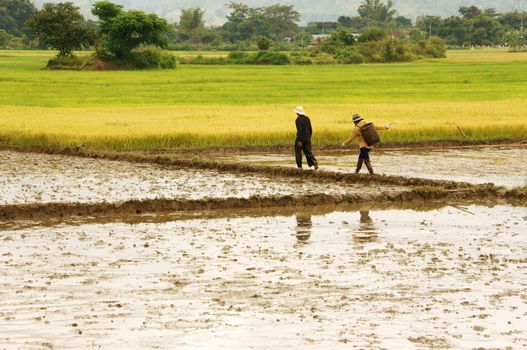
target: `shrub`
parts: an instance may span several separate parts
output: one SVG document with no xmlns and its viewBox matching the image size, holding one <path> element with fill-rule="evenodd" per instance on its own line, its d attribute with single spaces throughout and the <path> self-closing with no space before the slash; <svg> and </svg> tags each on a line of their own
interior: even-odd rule
<svg viewBox="0 0 527 350">
<path fill-rule="evenodd" d="M 335 57 L 339 63 L 348 64 L 359 64 L 363 63 L 367 60 L 364 56 L 352 49 L 345 49 L 338 52 Z"/>
<path fill-rule="evenodd" d="M 230 52 L 228 58 L 229 63 L 234 64 L 243 64 L 247 63 L 248 60 L 250 55 L 248 53 L 239 51 L 232 51 L 234 52 Z"/>
<path fill-rule="evenodd" d="M 164 69 L 175 69 L 176 67 L 176 61 L 175 57 L 171 53 L 162 51 L 159 62 L 159 68 Z"/>
<path fill-rule="evenodd" d="M 257 43 L 258 49 L 264 51 L 269 50 L 270 46 L 271 46 L 271 42 L 268 38 L 264 37 L 263 37 L 259 39 Z"/>
<path fill-rule="evenodd" d="M 313 56 L 310 54 L 306 52 L 294 52 L 290 54 L 290 59 L 292 63 L 299 65 L 309 65 L 314 64 L 315 60 Z"/>
<path fill-rule="evenodd" d="M 64 57 L 66 56 L 57 56 L 54 58 L 49 60 L 46 69 L 55 70 L 81 70 L 86 62 L 88 58 L 84 58 L 75 56 Z"/>
<path fill-rule="evenodd" d="M 323 65 L 327 65 L 334 64 L 338 63 L 336 59 L 331 55 L 326 53 L 321 53 L 317 55 L 316 56 L 314 59 L 315 64 Z"/>
<path fill-rule="evenodd" d="M 172 45 L 169 49 L 177 51 L 196 51 L 197 49 L 198 48 L 194 46 L 189 43 L 182 43 L 180 44 Z"/>
<path fill-rule="evenodd" d="M 197 55 L 199 56 L 188 58 L 180 58 L 179 60 L 181 64 L 192 64 L 211 65 L 224 65 L 229 63 L 228 60 L 223 57 L 205 57 L 201 55 Z"/>
<path fill-rule="evenodd" d="M 251 49 L 252 47 L 251 43 L 246 41 L 238 41 L 237 43 L 233 44 L 228 44 L 223 46 L 223 50 L 228 51 L 243 51 Z"/>
<path fill-rule="evenodd" d="M 135 50 L 131 53 L 130 57 L 134 64 L 136 68 L 141 69 L 151 69 L 158 68 L 160 59 L 160 51 L 153 49 L 142 49 L 138 50 Z"/>
<path fill-rule="evenodd" d="M 290 63 L 289 57 L 283 53 L 271 51 L 261 51 L 257 53 L 250 56 L 247 63 L 252 64 L 280 65 L 285 65 Z"/>
<path fill-rule="evenodd" d="M 409 42 L 402 40 L 386 40 L 383 42 L 384 48 L 384 62 L 406 62 L 415 60 L 416 56 L 412 52 L 414 48 L 412 46 Z"/>
<path fill-rule="evenodd" d="M 143 47 L 145 48 L 134 49 L 131 53 L 130 58 L 134 65 L 138 69 L 157 69 L 161 68 L 166 69 L 174 69 L 176 66 L 176 62 L 175 58 L 171 53 L 165 52 L 160 49 L 156 47 Z"/>
<path fill-rule="evenodd" d="M 272 51 L 289 51 L 292 49 L 292 45 L 289 44 L 285 42 L 275 42 L 273 46 L 272 47 Z"/>
<path fill-rule="evenodd" d="M 420 43 L 419 47 L 416 51 L 417 54 L 429 57 L 438 58 L 442 58 L 446 57 L 446 41 L 438 37 L 434 36 Z"/>
<path fill-rule="evenodd" d="M 332 33 L 330 37 L 320 44 L 320 50 L 327 53 L 334 54 L 343 49 L 347 47 L 351 46 L 355 43 L 355 39 L 351 33 L 345 30 L 342 30 Z"/>
<path fill-rule="evenodd" d="M 370 41 L 357 45 L 356 48 L 357 52 L 365 58 L 365 62 L 372 63 L 380 63 L 385 61 L 382 48 L 382 43 L 378 41 Z"/>
<path fill-rule="evenodd" d="M 377 28 L 371 28 L 366 30 L 359 36 L 358 41 L 358 42 L 363 43 L 374 41 L 380 41 L 387 38 L 388 37 L 388 33 L 383 29 Z"/>
</svg>

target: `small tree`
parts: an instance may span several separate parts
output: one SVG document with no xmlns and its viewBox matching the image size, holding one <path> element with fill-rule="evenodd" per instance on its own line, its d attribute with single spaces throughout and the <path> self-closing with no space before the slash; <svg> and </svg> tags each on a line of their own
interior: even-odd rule
<svg viewBox="0 0 527 350">
<path fill-rule="evenodd" d="M 397 11 L 393 9 L 393 4 L 391 0 L 388 0 L 385 5 L 382 0 L 364 0 L 364 2 L 359 6 L 358 10 L 360 17 L 366 18 L 383 23 L 386 23 L 392 21 L 397 12 Z"/>
<path fill-rule="evenodd" d="M 402 16 L 397 16 L 395 19 L 395 23 L 396 27 L 401 28 L 407 28 L 412 27 L 412 20 L 409 18 Z"/>
<path fill-rule="evenodd" d="M 337 21 L 340 25 L 347 28 L 351 28 L 353 24 L 353 20 L 351 17 L 347 16 L 340 16 Z"/>
<path fill-rule="evenodd" d="M 178 38 L 182 41 L 189 41 L 194 44 L 199 44 L 202 42 L 202 38 L 206 33 L 204 17 L 204 10 L 198 8 L 183 9 L 180 17 L 180 21 L 177 27 Z"/>
<path fill-rule="evenodd" d="M 309 47 L 311 45 L 313 38 L 313 36 L 307 32 L 303 31 L 298 34 L 295 39 L 296 46 L 301 49 L 305 49 Z"/>
<path fill-rule="evenodd" d="M 56 4 L 50 3 L 45 3 L 43 9 L 39 11 L 29 20 L 28 24 L 43 44 L 59 51 L 59 56 L 67 57 L 72 55 L 73 50 L 78 49 L 86 48 L 90 46 L 94 43 L 94 32 L 87 27 L 84 17 L 80 13 L 79 8 L 75 6 L 70 2 Z"/>
<path fill-rule="evenodd" d="M 461 7 L 459 8 L 459 12 L 463 17 L 465 19 L 473 19 L 481 15 L 483 13 L 482 12 L 478 7 L 474 6 L 469 6 L 471 7 Z"/>
<path fill-rule="evenodd" d="M 294 36 L 298 31 L 298 27 L 297 23 L 300 19 L 300 13 L 295 10 L 294 6 L 282 5 L 276 4 L 265 8 L 264 13 L 265 19 L 269 26 L 271 34 L 277 42 L 282 41 L 287 36 Z"/>
<path fill-rule="evenodd" d="M 162 47 L 167 43 L 163 35 L 169 32 L 170 28 L 166 20 L 161 18 L 154 14 L 147 14 L 141 11 L 132 10 L 128 11 L 123 11 L 122 7 L 107 1 L 101 1 L 94 4 L 91 12 L 100 19 L 100 31 L 103 36 L 103 46 L 111 53 L 120 58 L 129 56 L 132 50 L 141 45 L 154 45 Z"/>
<path fill-rule="evenodd" d="M 257 42 L 258 49 L 262 51 L 269 50 L 269 49 L 271 45 L 271 40 L 265 37 L 261 37 Z"/>
</svg>

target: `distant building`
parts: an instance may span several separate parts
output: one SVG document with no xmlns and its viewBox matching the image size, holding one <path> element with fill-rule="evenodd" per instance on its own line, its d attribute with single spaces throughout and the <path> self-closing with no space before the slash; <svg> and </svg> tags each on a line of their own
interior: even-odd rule
<svg viewBox="0 0 527 350">
<path fill-rule="evenodd" d="M 314 34 L 313 36 L 312 34 L 312 39 L 310 44 L 309 47 L 312 48 L 313 48 L 317 46 L 321 43 L 326 40 L 330 37 L 330 34 Z"/>
<path fill-rule="evenodd" d="M 312 35 L 312 40 L 311 45 L 317 45 L 329 38 L 332 35 L 328 34 L 314 34 L 316 35 Z"/>
</svg>

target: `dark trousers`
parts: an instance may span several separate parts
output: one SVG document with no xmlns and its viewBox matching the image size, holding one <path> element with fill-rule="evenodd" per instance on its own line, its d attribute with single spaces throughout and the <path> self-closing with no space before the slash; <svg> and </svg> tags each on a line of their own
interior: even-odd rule
<svg viewBox="0 0 527 350">
<path fill-rule="evenodd" d="M 313 154 L 312 151 L 311 142 L 301 142 L 297 140 L 296 142 L 295 140 L 295 149 L 296 163 L 299 168 L 303 167 L 302 166 L 303 157 L 302 156 L 302 152 L 304 153 L 307 160 L 308 167 L 312 167 L 315 163 L 316 159 Z"/>
<path fill-rule="evenodd" d="M 357 164 L 356 173 L 359 173 L 361 169 L 363 164 L 367 164 L 366 165 L 370 174 L 374 173 L 371 163 L 369 155 L 369 152 L 372 150 L 369 148 L 360 148 L 360 152 Z"/>
<path fill-rule="evenodd" d="M 369 148 L 360 148 L 359 160 L 370 160 L 369 153 L 372 150 Z"/>
</svg>

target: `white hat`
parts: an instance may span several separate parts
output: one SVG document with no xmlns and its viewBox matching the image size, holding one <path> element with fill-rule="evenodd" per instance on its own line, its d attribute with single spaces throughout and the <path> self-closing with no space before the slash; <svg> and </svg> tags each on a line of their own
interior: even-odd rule
<svg viewBox="0 0 527 350">
<path fill-rule="evenodd" d="M 299 115 L 305 115 L 305 112 L 303 107 L 301 106 L 297 106 L 294 110 L 295 113 Z"/>
<path fill-rule="evenodd" d="M 356 123 L 357 123 L 364 120 L 364 118 L 358 114 L 355 114 L 352 119 L 353 122 Z"/>
</svg>

